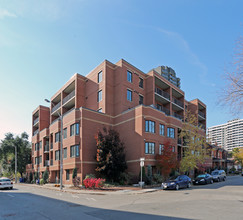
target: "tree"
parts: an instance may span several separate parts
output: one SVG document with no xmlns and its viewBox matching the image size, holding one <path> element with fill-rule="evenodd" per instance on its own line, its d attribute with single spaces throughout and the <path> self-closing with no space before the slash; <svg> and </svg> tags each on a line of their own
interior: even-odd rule
<svg viewBox="0 0 243 220">
<path fill-rule="evenodd" d="M 98 133 L 96 137 L 95 136 L 97 149 L 96 158 L 95 156 L 97 163 L 96 171 L 106 178 L 108 180 L 117 182 L 121 179 L 120 175 L 127 169 L 127 166 L 125 158 L 124 148 L 124 144 L 120 141 L 119 134 L 116 130 L 110 128 L 110 129 L 107 130 L 104 126 L 103 131 L 104 132 L 98 131 Z"/>
<path fill-rule="evenodd" d="M 243 164 L 243 149 L 241 148 L 242 149 L 236 148 L 234 148 L 232 152 L 232 154 L 234 158 L 234 159 L 238 164 L 239 162 L 239 166 L 240 164 L 242 168 Z"/>
<path fill-rule="evenodd" d="M 183 122 L 182 130 L 180 136 L 183 140 L 183 144 L 185 145 L 184 149 L 184 156 L 181 161 L 180 164 L 180 170 L 184 172 L 188 172 L 195 169 L 201 168 L 207 157 L 207 148 L 206 139 L 204 135 L 200 134 L 200 127 L 198 127 L 198 124 L 197 117 L 189 111 L 188 111 L 185 116 L 185 122 Z"/>
<path fill-rule="evenodd" d="M 232 67 L 232 71 L 227 71 L 225 74 L 225 84 L 223 89 L 222 90 L 222 94 L 220 94 L 220 103 L 227 106 L 235 113 L 241 113 L 243 110 L 243 37 L 241 36 L 237 42 L 235 55 Z"/>
<path fill-rule="evenodd" d="M 165 179 L 165 180 L 168 179 L 169 176 L 171 172 L 177 168 L 179 164 L 177 159 L 177 155 L 174 151 L 173 153 L 172 147 L 171 147 L 169 142 L 166 142 L 162 150 L 161 154 L 157 154 L 156 157 L 156 165 L 157 169 L 159 169 L 161 173 Z"/>
<path fill-rule="evenodd" d="M 49 176 L 48 170 L 46 169 L 43 174 L 43 176 L 44 184 L 48 182 Z"/>
<path fill-rule="evenodd" d="M 14 173 L 15 169 L 15 147 L 17 147 L 17 172 L 19 172 L 22 178 L 25 171 L 27 163 L 28 165 L 31 161 L 31 149 L 30 144 L 28 140 L 28 134 L 24 131 L 20 136 L 16 136 L 16 137 L 11 133 L 7 133 L 1 145 L 1 155 L 0 162 L 2 165 L 3 169 L 7 172 L 9 172 Z"/>
</svg>

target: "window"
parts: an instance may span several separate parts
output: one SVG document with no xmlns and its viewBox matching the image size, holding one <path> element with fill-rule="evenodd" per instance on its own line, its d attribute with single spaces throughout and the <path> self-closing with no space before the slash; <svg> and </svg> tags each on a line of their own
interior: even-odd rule
<svg viewBox="0 0 243 220">
<path fill-rule="evenodd" d="M 173 153 L 174 151 L 175 153 L 175 146 L 173 146 L 171 148 Z"/>
<path fill-rule="evenodd" d="M 58 150 L 56 151 L 55 152 L 55 160 L 60 160 L 60 151 Z"/>
<path fill-rule="evenodd" d="M 100 90 L 99 92 L 98 90 L 97 97 L 97 102 L 100 102 L 102 99 L 102 90 Z"/>
<path fill-rule="evenodd" d="M 164 145 L 163 144 L 159 144 L 159 154 L 162 155 L 164 150 Z"/>
<path fill-rule="evenodd" d="M 139 87 L 142 88 L 143 88 L 143 79 L 141 78 L 139 78 Z"/>
<path fill-rule="evenodd" d="M 155 147 L 155 143 L 150 142 L 146 142 L 145 145 L 145 154 L 154 154 Z"/>
<path fill-rule="evenodd" d="M 66 139 L 67 137 L 67 129 L 66 127 L 63 131 L 63 138 Z"/>
<path fill-rule="evenodd" d="M 160 124 L 159 127 L 159 134 L 163 136 L 165 135 L 165 126 L 162 124 Z"/>
<path fill-rule="evenodd" d="M 67 148 L 64 148 L 64 159 L 68 158 L 67 157 Z"/>
<path fill-rule="evenodd" d="M 146 120 L 145 123 L 145 132 L 155 133 L 155 122 L 154 121 Z"/>
<path fill-rule="evenodd" d="M 99 84 L 102 80 L 102 72 L 101 70 L 98 74 L 98 82 Z"/>
<path fill-rule="evenodd" d="M 79 123 L 76 123 L 72 125 L 70 127 L 70 136 L 79 135 Z"/>
<path fill-rule="evenodd" d="M 101 108 L 97 110 L 99 111 L 97 112 L 102 112 L 102 108 Z"/>
<path fill-rule="evenodd" d="M 128 89 L 127 90 L 127 100 L 131 102 L 132 100 L 132 91 Z"/>
<path fill-rule="evenodd" d="M 42 141 L 40 141 L 39 144 L 39 150 L 43 149 L 42 148 Z"/>
<path fill-rule="evenodd" d="M 127 81 L 132 83 L 132 73 L 129 71 L 127 71 Z"/>
<path fill-rule="evenodd" d="M 79 145 L 73 145 L 75 146 L 71 146 L 70 149 L 70 157 L 78 157 L 79 155 Z"/>
<path fill-rule="evenodd" d="M 139 104 L 143 104 L 143 96 L 141 95 L 139 95 Z"/>
<path fill-rule="evenodd" d="M 39 151 L 39 143 L 36 143 L 35 146 L 35 151 Z"/>
<path fill-rule="evenodd" d="M 167 137 L 174 138 L 175 138 L 175 129 L 173 128 L 169 128 L 168 126 L 167 131 Z"/>
<path fill-rule="evenodd" d="M 38 164 L 38 157 L 35 157 L 35 164 Z"/>
<path fill-rule="evenodd" d="M 69 180 L 70 178 L 70 174 L 69 170 L 66 170 L 66 180 Z"/>
<path fill-rule="evenodd" d="M 56 132 L 58 133 L 55 133 L 55 143 L 58 142 L 60 142 L 60 132 Z"/>
<path fill-rule="evenodd" d="M 42 156 L 39 156 L 39 164 L 43 163 L 42 162 Z"/>
</svg>

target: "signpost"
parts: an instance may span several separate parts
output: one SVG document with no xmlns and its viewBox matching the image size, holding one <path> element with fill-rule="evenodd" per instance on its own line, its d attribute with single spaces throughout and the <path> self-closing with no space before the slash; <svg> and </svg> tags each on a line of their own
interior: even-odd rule
<svg viewBox="0 0 243 220">
<path fill-rule="evenodd" d="M 144 167 L 144 164 L 145 158 L 140 158 L 140 162 L 141 172 L 141 182 L 140 180 L 141 189 L 143 187 L 142 174 L 142 167 Z"/>
</svg>

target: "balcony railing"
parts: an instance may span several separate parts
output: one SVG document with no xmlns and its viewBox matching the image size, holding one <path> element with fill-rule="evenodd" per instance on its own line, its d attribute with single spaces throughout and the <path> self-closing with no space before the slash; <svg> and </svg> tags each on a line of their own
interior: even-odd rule
<svg viewBox="0 0 243 220">
<path fill-rule="evenodd" d="M 170 94 L 158 88 L 155 88 L 155 93 L 160 94 L 158 95 L 162 96 L 167 99 L 170 100 Z"/>
<path fill-rule="evenodd" d="M 45 166 L 49 167 L 50 165 L 50 161 L 49 160 L 45 160 L 44 166 Z"/>
<path fill-rule="evenodd" d="M 53 166 L 53 159 L 51 159 L 50 162 L 50 166 Z"/>
<path fill-rule="evenodd" d="M 34 120 L 33 125 L 35 125 L 38 121 L 39 123 L 39 117 Z"/>
<path fill-rule="evenodd" d="M 178 137 L 177 143 L 180 145 L 182 144 L 182 142 L 181 138 Z"/>
<path fill-rule="evenodd" d="M 198 111 L 198 114 L 205 119 L 206 117 L 204 113 L 200 111 Z"/>
<path fill-rule="evenodd" d="M 167 115 L 170 115 L 170 110 L 162 106 L 157 106 L 157 109 L 163 112 Z"/>
<path fill-rule="evenodd" d="M 44 147 L 44 152 L 49 152 L 49 144 L 46 144 Z"/>
<path fill-rule="evenodd" d="M 183 102 L 182 102 L 179 100 L 175 98 L 173 98 L 173 103 L 174 103 L 182 108 L 184 108 L 184 106 Z"/>
<path fill-rule="evenodd" d="M 64 104 L 73 97 L 75 96 L 75 90 L 74 90 L 63 99 L 62 104 Z"/>
<path fill-rule="evenodd" d="M 38 132 L 39 134 L 39 129 L 37 129 L 37 130 L 33 132 L 33 136 L 35 136 Z"/>
<path fill-rule="evenodd" d="M 52 151 L 53 147 L 53 143 L 50 144 L 50 148 Z"/>
<path fill-rule="evenodd" d="M 205 130 L 206 130 L 206 126 L 204 124 L 200 123 L 198 123 L 198 126 Z"/>
<path fill-rule="evenodd" d="M 52 108 L 51 113 L 55 112 L 59 107 L 60 109 L 61 103 L 61 101 L 58 103 Z"/>
<path fill-rule="evenodd" d="M 178 119 L 183 120 L 183 116 L 180 115 L 174 112 L 173 115 L 174 117 Z"/>
</svg>

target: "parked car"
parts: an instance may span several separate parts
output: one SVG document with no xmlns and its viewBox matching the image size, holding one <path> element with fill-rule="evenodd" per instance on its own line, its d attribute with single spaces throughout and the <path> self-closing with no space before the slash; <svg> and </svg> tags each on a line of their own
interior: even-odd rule
<svg viewBox="0 0 243 220">
<path fill-rule="evenodd" d="M 9 189 L 13 189 L 13 183 L 10 179 L 5 177 L 1 177 L 0 180 L 0 189 L 9 188 Z"/>
<path fill-rule="evenodd" d="M 181 188 L 190 188 L 192 183 L 191 178 L 187 177 L 189 176 L 183 175 L 179 175 L 179 176 L 171 178 L 171 179 L 167 181 L 162 183 L 162 189 L 172 189 L 179 190 Z"/>
<path fill-rule="evenodd" d="M 208 184 L 208 183 L 212 184 L 213 182 L 213 177 L 209 174 L 200 174 L 202 175 L 198 175 L 193 181 L 194 186 L 195 185 Z"/>
<path fill-rule="evenodd" d="M 241 175 L 243 176 L 243 169 Z"/>
<path fill-rule="evenodd" d="M 226 174 L 224 170 L 214 170 L 211 174 L 213 178 L 213 181 L 217 181 L 218 182 L 227 180 L 226 179 Z"/>
</svg>

